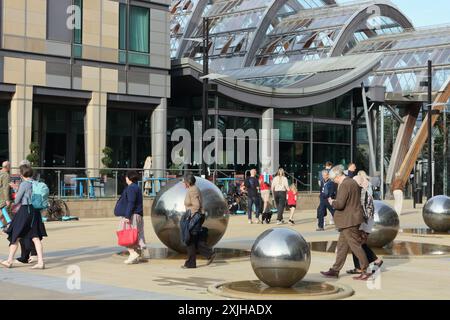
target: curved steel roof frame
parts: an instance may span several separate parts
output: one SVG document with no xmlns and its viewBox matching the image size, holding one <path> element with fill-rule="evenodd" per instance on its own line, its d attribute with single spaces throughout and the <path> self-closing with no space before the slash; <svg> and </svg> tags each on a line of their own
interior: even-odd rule
<svg viewBox="0 0 450 320">
<path fill-rule="evenodd" d="M 291 1 L 287 0 L 275 0 L 272 4 L 268 9 L 265 16 L 260 23 L 256 32 L 251 42 L 250 48 L 248 50 L 244 58 L 244 61 L 242 67 L 249 67 L 254 59 L 257 51 L 260 47 L 262 41 L 267 32 L 270 25 L 276 17 L 278 12 L 285 4 L 289 4 Z M 336 4 L 334 0 L 322 0 L 323 4 L 329 5 Z M 298 5 L 294 10 L 307 9 L 302 7 L 298 1 L 292 1 L 295 3 Z"/>
<path fill-rule="evenodd" d="M 375 9 L 377 15 L 389 17 L 398 23 L 404 29 L 414 29 L 412 22 L 395 6 L 389 1 L 376 1 L 371 4 L 366 6 L 353 14 L 353 16 L 349 19 L 341 30 L 337 37 L 334 45 L 332 46 L 330 56 L 333 57 L 342 55 L 348 43 L 362 23 L 368 20 L 374 13 L 371 9 Z"/>
<path fill-rule="evenodd" d="M 176 57 L 177 59 L 181 58 L 188 44 L 188 41 L 183 41 L 182 39 L 191 37 L 196 28 L 199 24 L 202 17 L 205 9 L 208 3 L 208 0 L 198 0 L 198 2 L 189 20 L 188 26 L 187 26 L 182 38 L 181 38 L 179 46 L 177 52 Z"/>
</svg>

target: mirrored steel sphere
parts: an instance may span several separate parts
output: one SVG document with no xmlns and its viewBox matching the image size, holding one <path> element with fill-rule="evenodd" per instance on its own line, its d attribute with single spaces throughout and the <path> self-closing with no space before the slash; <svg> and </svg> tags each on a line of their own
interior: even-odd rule
<svg viewBox="0 0 450 320">
<path fill-rule="evenodd" d="M 450 197 L 441 195 L 432 198 L 427 202 L 423 208 L 423 217 L 424 221 L 428 227 L 435 231 L 440 232 L 446 232 L 450 230 Z"/>
<path fill-rule="evenodd" d="M 374 205 L 375 209 L 374 218 L 375 222 L 371 233 L 368 238 L 368 243 L 367 243 L 369 247 L 381 248 L 392 242 L 396 237 L 398 233 L 399 229 L 400 223 L 398 215 L 394 209 L 385 203 L 381 201 L 374 201 Z"/>
<path fill-rule="evenodd" d="M 309 269 L 311 261 L 311 254 L 309 246 L 301 234 L 291 229 L 285 228 L 270 229 L 262 233 L 256 240 L 251 251 L 251 262 L 253 270 L 259 279 L 270 287 L 282 287 L 286 288 L 291 287 L 304 278 Z"/>
<path fill-rule="evenodd" d="M 151 216 L 152 222 L 155 232 L 158 237 L 167 247 L 180 253 L 186 253 L 186 247 L 181 241 L 180 221 L 182 216 L 185 212 L 184 202 L 187 190 L 181 180 L 178 182 L 173 182 L 162 188 L 153 202 Z M 203 207 L 206 217 L 205 222 L 203 226 L 209 229 L 207 243 L 212 247 L 219 242 L 226 230 L 229 218 L 228 208 L 224 197 L 219 188 L 209 181 L 196 176 L 196 185 L 200 190 L 202 197 Z"/>
</svg>

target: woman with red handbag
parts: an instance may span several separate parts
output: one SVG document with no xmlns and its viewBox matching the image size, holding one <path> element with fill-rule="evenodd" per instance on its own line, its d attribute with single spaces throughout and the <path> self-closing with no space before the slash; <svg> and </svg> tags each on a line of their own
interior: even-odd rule
<svg viewBox="0 0 450 320">
<path fill-rule="evenodd" d="M 128 186 L 126 187 L 118 201 L 115 208 L 115 215 L 121 217 L 119 227 L 119 231 L 117 231 L 118 239 L 118 244 L 127 248 L 129 252 L 129 258 L 123 262 L 126 264 L 135 264 L 139 262 L 146 248 L 144 232 L 143 209 L 143 202 L 142 189 L 138 186 L 139 174 L 135 171 L 128 171 L 126 177 L 126 182 Z"/>
</svg>

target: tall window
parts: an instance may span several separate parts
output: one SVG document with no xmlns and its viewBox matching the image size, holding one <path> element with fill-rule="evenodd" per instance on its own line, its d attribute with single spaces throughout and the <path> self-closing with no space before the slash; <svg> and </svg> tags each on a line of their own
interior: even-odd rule
<svg viewBox="0 0 450 320">
<path fill-rule="evenodd" d="M 124 52 L 128 51 L 128 63 L 135 64 L 140 64 L 149 65 L 149 38 L 150 32 L 149 28 L 150 18 L 150 10 L 147 8 L 136 6 L 130 6 L 130 11 L 127 18 L 127 4 L 120 4 L 119 20 L 119 49 L 121 50 L 120 57 L 120 63 L 127 63 L 126 53 Z M 127 19 L 128 20 L 128 26 L 127 27 Z"/>
<path fill-rule="evenodd" d="M 76 23 L 76 28 L 75 26 L 73 35 L 74 49 L 74 56 L 78 58 L 82 57 L 82 32 L 83 10 L 83 0 L 73 0 L 74 5 L 78 8 L 76 13 L 80 15 L 75 19 L 79 19 Z"/>
</svg>

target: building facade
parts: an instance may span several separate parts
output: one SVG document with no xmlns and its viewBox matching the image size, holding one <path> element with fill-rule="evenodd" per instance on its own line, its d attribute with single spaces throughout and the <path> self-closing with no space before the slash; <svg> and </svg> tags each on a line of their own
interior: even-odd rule
<svg viewBox="0 0 450 320">
<path fill-rule="evenodd" d="M 0 155 L 1 159 L 10 159 L 14 167 L 29 154 L 29 146 L 32 141 L 38 144 L 40 149 L 40 165 L 44 167 L 102 168 L 102 151 L 105 146 L 113 148 L 113 167 L 141 167 L 147 156 L 153 155 L 155 164 L 164 166 L 165 150 L 158 144 L 152 144 L 152 138 L 164 135 L 167 107 L 166 100 L 170 96 L 169 19 L 169 0 L 144 1 L 123 0 L 1 0 L 0 80 L 1 104 L 0 117 L 2 124 Z"/>
</svg>

